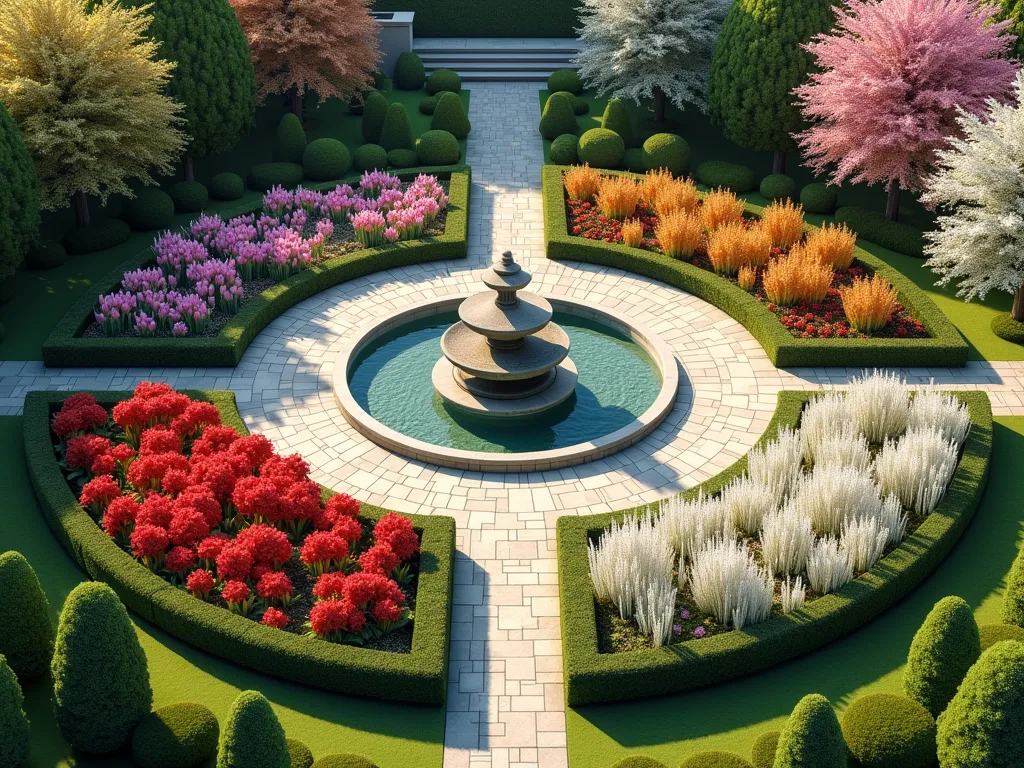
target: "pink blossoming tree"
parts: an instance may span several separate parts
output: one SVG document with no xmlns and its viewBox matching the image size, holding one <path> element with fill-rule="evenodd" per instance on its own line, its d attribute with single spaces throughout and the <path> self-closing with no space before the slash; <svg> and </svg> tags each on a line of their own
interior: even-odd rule
<svg viewBox="0 0 1024 768">
<path fill-rule="evenodd" d="M 920 190 L 924 178 L 933 170 L 937 151 L 947 146 L 950 137 L 960 135 L 957 107 L 977 116 L 986 110 L 986 98 L 1008 99 L 1018 62 L 1003 57 L 1014 36 L 1003 34 L 1008 22 L 991 22 L 999 7 L 966 0 L 848 0 L 845 8 L 836 8 L 837 24 L 833 33 L 818 36 L 806 46 L 819 68 L 804 85 L 795 90 L 804 118 L 812 125 L 796 136 L 810 166 L 820 174 L 832 167 L 830 182 L 883 183 L 888 191 L 887 219 L 897 220 L 900 189 Z"/>
</svg>

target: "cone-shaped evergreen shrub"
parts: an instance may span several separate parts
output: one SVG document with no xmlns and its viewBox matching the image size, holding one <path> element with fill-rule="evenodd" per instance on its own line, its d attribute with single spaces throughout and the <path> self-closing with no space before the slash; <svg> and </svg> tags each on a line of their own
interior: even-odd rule
<svg viewBox="0 0 1024 768">
<path fill-rule="evenodd" d="M 1024 627 L 1024 550 L 1020 550 L 1014 561 L 1007 577 L 1007 583 L 1002 610 L 1002 619 L 1004 623 Z"/>
<path fill-rule="evenodd" d="M 613 131 L 602 128 L 594 128 L 585 132 L 580 139 L 578 147 L 578 154 L 580 163 L 588 163 L 592 168 L 615 169 L 620 168 L 625 152 L 625 145 L 620 136 Z"/>
<path fill-rule="evenodd" d="M 79 584 L 69 595 L 60 614 L 51 671 L 54 682 L 54 706 L 56 721 L 63 737 L 73 746 L 86 752 L 105 753 L 118 749 L 127 741 L 136 725 L 151 710 L 152 698 L 147 661 L 125 607 L 110 587 L 97 581 Z"/>
<path fill-rule="evenodd" d="M 420 101 L 418 108 L 421 113 L 427 115 L 432 115 L 436 109 L 439 98 L 439 96 L 431 96 Z"/>
<path fill-rule="evenodd" d="M 30 729 L 28 721 L 23 710 L 23 697 L 21 688 L 17 678 L 2 654 L 0 654 L 0 766 L 20 766 L 28 760 L 30 748 Z"/>
<path fill-rule="evenodd" d="M 936 728 L 934 718 L 921 704 L 905 696 L 881 693 L 861 697 L 854 701 L 843 714 L 842 731 L 849 749 L 862 768 L 930 768 L 936 761 Z"/>
<path fill-rule="evenodd" d="M 984 624 L 979 625 L 980 647 L 983 652 L 997 643 L 1006 640 L 1011 640 L 1024 642 L 1024 628 L 1015 625 L 1007 624 Z"/>
<path fill-rule="evenodd" d="M 911 698 L 919 702 L 934 716 L 938 716 L 951 700 L 968 669 L 977 661 L 981 651 L 979 631 L 971 608 L 961 597 L 949 596 L 937 602 L 915 635 L 910 648 L 904 679 L 904 692 Z"/>
<path fill-rule="evenodd" d="M 611 98 L 607 104 L 601 122 L 601 127 L 614 131 L 622 137 L 624 143 L 627 148 L 633 146 L 633 131 L 628 111 L 624 101 L 617 98 Z"/>
<path fill-rule="evenodd" d="M 389 107 L 387 100 L 380 92 L 373 91 L 366 99 L 363 111 L 361 129 L 364 140 L 369 143 L 379 144 L 381 133 Z"/>
<path fill-rule="evenodd" d="M 35 573 L 28 561 L 19 552 L 10 551 L 0 554 L 0 593 L 3 597 L 0 607 L 0 652 L 20 679 L 27 680 L 44 674 L 49 668 L 54 646 L 54 631 L 50 616 L 48 602 Z"/>
<path fill-rule="evenodd" d="M 296 739 L 288 738 L 286 741 L 290 759 L 290 768 L 310 768 L 314 762 L 312 752 L 306 744 Z"/>
<path fill-rule="evenodd" d="M 780 731 L 770 731 L 760 734 L 752 746 L 751 761 L 754 768 L 773 768 L 777 746 L 780 736 Z"/>
<path fill-rule="evenodd" d="M 567 134 L 575 135 L 578 129 L 578 125 L 573 108 L 573 96 L 565 92 L 559 92 L 550 95 L 547 100 L 543 109 L 539 129 L 542 136 L 547 139 L 553 140 L 562 135 Z"/>
<path fill-rule="evenodd" d="M 397 60 L 393 75 L 394 82 L 397 87 L 404 90 L 417 90 L 423 87 L 426 78 L 424 64 L 418 55 L 409 50 L 400 54 Z"/>
<path fill-rule="evenodd" d="M 798 702 L 780 735 L 773 768 L 847 768 L 847 750 L 838 720 L 828 699 L 818 694 L 809 694 Z"/>
<path fill-rule="evenodd" d="M 259 691 L 242 691 L 234 701 L 229 711 L 220 735 L 216 768 L 290 768 L 291 761 L 284 732 L 268 700 Z"/>
<path fill-rule="evenodd" d="M 136 727 L 132 737 L 132 751 L 135 762 L 140 768 L 192 768 L 204 762 L 216 752 L 219 736 L 219 726 L 215 714 L 204 705 L 196 703 L 179 703 L 160 708 L 146 715 Z"/>
<path fill-rule="evenodd" d="M 431 121 L 431 130 L 445 130 L 451 133 L 458 139 L 464 139 L 472 129 L 461 99 L 456 93 L 444 92 L 439 99 Z"/>
<path fill-rule="evenodd" d="M 282 116 L 277 129 L 273 146 L 273 161 L 301 164 L 306 145 L 306 135 L 301 123 L 296 115 L 290 112 Z"/>
<path fill-rule="evenodd" d="M 751 768 L 751 764 L 743 758 L 733 753 L 715 750 L 698 753 L 685 760 L 679 768 Z"/>
<path fill-rule="evenodd" d="M 346 146 L 341 142 L 332 138 L 321 138 L 307 144 L 303 156 L 303 167 L 305 176 L 312 180 L 323 181 L 338 179 L 345 175 L 351 167 L 351 156 Z"/>
<path fill-rule="evenodd" d="M 0 168 L 4 169 L 0 177 L 0 283 L 12 276 L 23 261 L 28 250 L 37 241 L 40 222 L 40 200 L 39 183 L 34 162 L 25 144 L 21 131 L 2 103 L 0 103 Z"/>
<path fill-rule="evenodd" d="M 415 143 L 409 118 L 406 108 L 403 104 L 396 102 L 389 106 L 382 128 L 379 144 L 387 151 L 398 149 L 414 149 Z"/>
<path fill-rule="evenodd" d="M 689 168 L 690 156 L 690 149 L 688 143 L 680 136 L 669 133 L 659 133 L 651 136 L 643 143 L 643 160 L 646 170 L 668 169 L 675 176 L 684 176 Z"/>
</svg>

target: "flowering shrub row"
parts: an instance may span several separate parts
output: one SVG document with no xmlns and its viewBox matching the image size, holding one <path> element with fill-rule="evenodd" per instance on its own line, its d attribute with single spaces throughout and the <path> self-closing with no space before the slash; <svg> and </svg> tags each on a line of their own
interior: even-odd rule
<svg viewBox="0 0 1024 768">
<path fill-rule="evenodd" d="M 391 512 L 371 527 L 359 520 L 359 503 L 343 493 L 322 501 L 319 485 L 309 479 L 309 466 L 299 455 L 279 456 L 264 435 L 243 436 L 221 423 L 217 408 L 160 384 L 142 383 L 131 398 L 117 404 L 110 414 L 88 393 L 69 396 L 51 423 L 58 440 L 56 451 L 68 482 L 79 489 L 79 502 L 116 543 L 157 574 L 195 596 L 280 629 L 305 631 L 324 640 L 360 644 L 389 633 L 411 621 L 420 541 L 408 519 Z"/>
</svg>

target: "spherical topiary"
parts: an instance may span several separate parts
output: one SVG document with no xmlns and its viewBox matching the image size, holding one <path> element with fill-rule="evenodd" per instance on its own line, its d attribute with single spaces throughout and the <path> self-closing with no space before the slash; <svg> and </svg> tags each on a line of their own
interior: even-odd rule
<svg viewBox="0 0 1024 768">
<path fill-rule="evenodd" d="M 904 677 L 904 692 L 911 698 L 919 702 L 934 716 L 940 714 L 952 698 L 964 676 L 980 655 L 980 639 L 977 624 L 970 606 L 961 597 L 949 596 L 936 603 L 913 638 Z"/>
<path fill-rule="evenodd" d="M 780 736 L 780 731 L 768 731 L 760 735 L 755 741 L 752 747 L 751 756 L 751 762 L 754 768 L 773 768 L 774 764 L 777 747 Z"/>
<path fill-rule="evenodd" d="M 389 107 L 387 99 L 379 93 L 375 91 L 367 97 L 364 108 L 361 125 L 362 136 L 366 142 L 373 144 L 379 143 L 384 123 Z"/>
<path fill-rule="evenodd" d="M 612 98 L 607 103 L 601 122 L 600 127 L 615 131 L 622 137 L 624 143 L 627 148 L 633 146 L 633 132 L 630 117 L 625 102 L 617 98 Z"/>
<path fill-rule="evenodd" d="M 583 83 L 575 69 L 566 68 L 557 70 L 550 75 L 547 82 L 549 92 L 566 91 L 575 94 L 579 94 L 583 89 Z"/>
<path fill-rule="evenodd" d="M 1024 750 L 1024 643 L 1004 640 L 988 649 L 970 669 L 947 708 L 937 719 L 937 750 L 940 768 L 998 768 L 1019 764 Z"/>
<path fill-rule="evenodd" d="M 625 145 L 621 137 L 613 131 L 602 128 L 594 128 L 585 132 L 580 139 L 578 149 L 579 160 L 596 168 L 615 169 L 620 167 L 625 153 Z"/>
<path fill-rule="evenodd" d="M 259 692 L 250 690 L 241 692 L 232 704 L 220 734 L 216 766 L 220 768 L 290 768 L 290 756 L 284 732 L 268 700 Z"/>
<path fill-rule="evenodd" d="M 427 115 L 433 115 L 436 109 L 439 100 L 439 96 L 431 96 L 420 101 L 418 108 L 421 113 Z"/>
<path fill-rule="evenodd" d="M 172 224 L 174 213 L 174 202 L 167 193 L 157 187 L 146 187 L 139 191 L 136 197 L 127 202 L 122 213 L 123 218 L 134 231 L 148 231 L 168 228 Z"/>
<path fill-rule="evenodd" d="M 169 193 L 174 205 L 174 210 L 179 213 L 189 213 L 202 211 L 209 201 L 209 193 L 204 185 L 195 181 L 180 181 L 171 186 Z"/>
<path fill-rule="evenodd" d="M 244 195 L 245 183 L 241 176 L 237 174 L 228 172 L 224 172 L 216 175 L 210 180 L 209 189 L 210 196 L 215 200 L 226 201 L 231 201 L 239 199 Z"/>
<path fill-rule="evenodd" d="M 461 78 L 455 70 L 441 68 L 432 72 L 426 81 L 426 88 L 428 93 L 432 95 L 442 92 L 448 92 L 459 93 L 461 90 Z"/>
<path fill-rule="evenodd" d="M 806 212 L 820 214 L 830 214 L 834 212 L 838 203 L 838 191 L 835 187 L 822 183 L 812 183 L 803 187 L 800 193 L 800 202 Z"/>
<path fill-rule="evenodd" d="M 395 65 L 393 80 L 397 87 L 404 90 L 418 90 L 424 86 L 425 78 L 425 69 L 421 58 L 410 50 L 400 54 Z"/>
<path fill-rule="evenodd" d="M 292 188 L 298 185 L 302 180 L 304 172 L 302 166 L 295 163 L 274 162 L 254 165 L 250 170 L 248 181 L 249 187 L 257 191 L 269 191 L 275 184 L 287 188 Z"/>
<path fill-rule="evenodd" d="M 420 165 L 429 166 L 435 166 L 452 165 L 458 163 L 460 158 L 460 149 L 455 136 L 444 130 L 431 130 L 424 133 L 417 142 L 416 153 Z"/>
<path fill-rule="evenodd" d="M 147 660 L 124 606 L 110 587 L 100 582 L 85 582 L 74 588 L 68 596 L 60 615 L 51 669 L 54 683 L 54 711 L 57 724 L 64 739 L 80 750 L 95 753 L 112 752 L 125 743 L 138 723 L 151 710 L 152 698 Z"/>
<path fill-rule="evenodd" d="M 660 133 L 651 136 L 643 144 L 644 165 L 647 170 L 656 170 L 660 168 L 666 168 L 675 176 L 684 176 L 688 170 L 690 159 L 690 149 L 688 143 L 680 136 L 668 133 Z"/>
<path fill-rule="evenodd" d="M 294 113 L 288 112 L 282 116 L 277 128 L 273 145 L 273 159 L 278 162 L 301 163 L 303 154 L 307 143 L 304 129 L 300 120 Z"/>
<path fill-rule="evenodd" d="M 642 174 L 647 171 L 644 153 L 641 148 L 631 148 L 626 150 L 623 162 L 625 168 L 634 173 Z"/>
<path fill-rule="evenodd" d="M 983 624 L 979 626 L 980 647 L 983 652 L 997 643 L 1006 640 L 1010 640 L 1024 642 L 1024 629 L 1015 625 L 1005 624 Z"/>
<path fill-rule="evenodd" d="M 578 125 L 573 108 L 572 94 L 560 92 L 549 96 L 542 111 L 542 115 L 539 126 L 540 133 L 545 139 L 553 140 L 564 134 L 575 134 L 578 129 Z"/>
<path fill-rule="evenodd" d="M 307 144 L 302 160 L 305 176 L 313 180 L 324 181 L 338 179 L 345 175 L 351 166 L 351 156 L 346 146 L 341 142 L 332 138 L 321 138 Z"/>
<path fill-rule="evenodd" d="M 578 145 L 578 137 L 573 133 L 565 133 L 555 138 L 552 142 L 550 149 L 550 158 L 552 163 L 560 165 L 571 165 L 576 164 L 578 157 L 577 149 Z"/>
<path fill-rule="evenodd" d="M 387 153 L 381 145 L 373 144 L 365 144 L 357 149 L 353 157 L 353 163 L 355 170 L 363 172 L 377 170 L 384 170 L 387 166 Z"/>
<path fill-rule="evenodd" d="M 105 219 L 85 227 L 71 229 L 65 234 L 63 245 L 70 254 L 83 254 L 101 251 L 117 246 L 127 241 L 131 234 L 131 229 L 127 223 L 118 219 Z"/>
<path fill-rule="evenodd" d="M 160 708 L 145 716 L 136 727 L 132 737 L 132 755 L 139 768 L 191 768 L 203 762 L 216 752 L 219 736 L 219 726 L 215 714 L 204 705 L 196 703 L 179 703 Z"/>
<path fill-rule="evenodd" d="M 1011 313 L 997 313 L 992 319 L 990 325 L 994 334 L 1003 339 L 1018 344 L 1024 344 L 1024 323 L 1014 320 Z M 1019 615 L 1023 609 L 1017 604 L 1024 596 L 1020 594 L 1020 589 L 1015 589 L 1015 597 L 1012 601 L 1009 599 L 1010 591 L 1008 587 L 1007 592 L 1007 599 L 1004 603 L 1004 616 L 1008 609 Z M 1024 618 L 1019 618 L 1018 621 L 1024 622 Z"/>
<path fill-rule="evenodd" d="M 306 744 L 296 739 L 288 738 L 286 740 L 290 761 L 290 768 L 310 768 L 314 762 L 312 752 Z"/>
<path fill-rule="evenodd" d="M 759 189 L 760 194 L 764 197 L 770 200 L 795 200 L 797 193 L 797 185 L 795 180 L 784 174 L 771 174 L 762 179 Z"/>
<path fill-rule="evenodd" d="M 841 726 L 848 748 L 863 768 L 930 768 L 936 762 L 936 727 L 934 718 L 921 704 L 907 697 L 893 694 L 878 693 L 861 697 L 853 702 L 843 715 Z"/>
<path fill-rule="evenodd" d="M 403 169 L 415 167 L 419 164 L 417 153 L 413 150 L 409 149 L 395 149 L 388 152 L 387 157 L 388 166 L 397 169 Z"/>
<path fill-rule="evenodd" d="M 751 168 L 741 165 L 724 161 L 707 161 L 698 165 L 696 172 L 697 180 L 702 184 L 711 188 L 723 187 L 740 194 L 752 191 L 757 188 L 756 176 Z"/>
<path fill-rule="evenodd" d="M 0 765 L 16 767 L 27 762 L 30 751 L 30 726 L 23 709 L 24 700 L 21 687 L 14 672 L 7 663 L 4 656 L 0 653 Z"/>
<path fill-rule="evenodd" d="M 703 752 L 692 756 L 683 762 L 680 768 L 751 768 L 750 762 L 739 756 L 728 752 L 714 750 Z"/>
<path fill-rule="evenodd" d="M 63 246 L 53 241 L 43 241 L 32 247 L 26 256 L 26 265 L 32 270 L 47 270 L 62 266 L 65 262 L 67 254 Z"/>
<path fill-rule="evenodd" d="M 413 149 L 415 145 L 411 126 L 406 108 L 403 104 L 397 102 L 390 105 L 386 114 L 379 143 L 385 150 L 390 151 L 394 149 Z"/>
<path fill-rule="evenodd" d="M 773 768 L 847 768 L 847 750 L 839 722 L 828 699 L 818 694 L 809 694 L 799 701 L 787 721 L 780 735 Z"/>
<path fill-rule="evenodd" d="M 313 768 L 377 768 L 377 765 L 370 760 L 362 756 L 358 755 L 345 753 L 325 756 L 317 760 L 313 764 Z"/>
<path fill-rule="evenodd" d="M 451 133 L 458 139 L 463 139 L 468 135 L 471 129 L 471 125 L 460 97 L 456 93 L 444 92 L 440 96 L 437 106 L 432 116 L 431 125 L 431 130 L 445 130 Z"/>
<path fill-rule="evenodd" d="M 0 623 L 0 652 L 19 678 L 26 680 L 45 674 L 49 668 L 54 648 L 54 631 L 50 616 L 48 603 L 35 572 L 27 560 L 15 550 L 0 554 L 0 593 L 3 597 L 3 619 Z"/>
<path fill-rule="evenodd" d="M 38 237 L 40 222 L 40 187 L 35 165 L 18 126 L 4 106 L 0 103 L 0 168 L 4 169 L 0 177 L 0 283 L 13 275 Z"/>
</svg>

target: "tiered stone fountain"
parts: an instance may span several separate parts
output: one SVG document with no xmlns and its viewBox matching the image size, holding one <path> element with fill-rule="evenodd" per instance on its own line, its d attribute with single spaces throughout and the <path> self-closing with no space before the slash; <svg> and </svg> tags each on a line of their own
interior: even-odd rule
<svg viewBox="0 0 1024 768">
<path fill-rule="evenodd" d="M 562 403 L 573 394 L 578 378 L 577 369 L 569 357 L 569 337 L 560 326 L 552 322 L 553 311 L 550 303 L 539 295 L 523 291 L 533 278 L 515 262 L 510 250 L 484 274 L 482 281 L 490 290 L 463 300 L 458 310 L 460 321 L 449 328 L 441 338 L 442 357 L 432 369 L 432 383 L 438 394 L 448 403 L 477 414 L 491 416 L 519 416 L 538 413 Z"/>
</svg>

